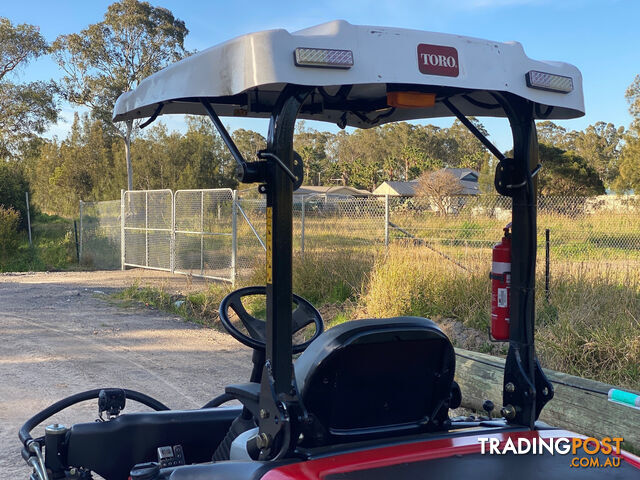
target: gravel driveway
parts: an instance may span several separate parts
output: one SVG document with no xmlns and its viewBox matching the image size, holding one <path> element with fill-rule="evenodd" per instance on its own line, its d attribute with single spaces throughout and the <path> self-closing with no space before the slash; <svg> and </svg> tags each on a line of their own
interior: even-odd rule
<svg viewBox="0 0 640 480">
<path fill-rule="evenodd" d="M 0 478 L 27 479 L 30 471 L 20 456 L 17 432 L 26 419 L 55 401 L 77 392 L 100 387 L 123 387 L 147 393 L 173 408 L 198 408 L 222 391 L 226 384 L 247 381 L 250 371 L 250 350 L 223 333 L 188 323 L 176 316 L 141 307 L 119 307 L 104 299 L 104 294 L 134 283 L 162 285 L 169 291 L 184 291 L 203 287 L 202 283 L 183 277 L 148 271 L 133 270 L 124 272 L 73 272 L 0 275 Z M 97 401 L 84 403 L 55 418 L 59 422 L 67 424 L 94 420 L 97 416 Z M 130 401 L 124 411 L 136 410 L 136 405 Z M 41 429 L 34 432 L 38 435 L 43 434 Z"/>
</svg>

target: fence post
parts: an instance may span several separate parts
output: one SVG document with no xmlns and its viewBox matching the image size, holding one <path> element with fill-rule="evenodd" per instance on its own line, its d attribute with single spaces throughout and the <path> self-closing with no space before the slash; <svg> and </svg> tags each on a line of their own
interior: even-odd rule
<svg viewBox="0 0 640 480">
<path fill-rule="evenodd" d="M 231 214 L 232 224 L 232 252 L 231 263 L 232 285 L 235 286 L 237 275 L 237 207 L 238 191 L 233 189 L 232 194 L 232 210 Z"/>
<path fill-rule="evenodd" d="M 388 247 L 389 243 L 389 196 L 387 193 L 385 196 L 385 231 L 384 233 L 385 237 L 384 239 L 385 247 Z"/>
<path fill-rule="evenodd" d="M 125 270 L 125 226 L 125 203 L 126 191 L 123 189 L 121 189 L 121 270 Z M 81 239 L 82 237 L 82 222 L 81 224 Z"/>
<path fill-rule="evenodd" d="M 302 200 L 301 207 L 301 252 L 304 257 L 305 239 L 305 195 L 301 195 L 301 202 Z"/>
<path fill-rule="evenodd" d="M 149 265 L 149 260 L 148 237 L 148 191 L 145 191 L 145 266 L 148 267 Z"/>
<path fill-rule="evenodd" d="M 550 229 L 547 228 L 545 231 L 545 297 L 547 304 L 550 299 L 550 289 L 549 291 L 550 285 Z"/>
<path fill-rule="evenodd" d="M 204 191 L 201 191 L 201 197 L 200 220 L 200 274 L 204 276 Z"/>
<path fill-rule="evenodd" d="M 29 245 L 32 246 L 32 236 L 31 229 L 30 216 L 29 201 L 29 197 L 28 192 L 25 192 L 26 204 L 27 219 L 28 225 L 28 231 Z"/>
<path fill-rule="evenodd" d="M 176 241 L 175 243 L 176 227 L 176 196 L 177 192 L 170 190 L 171 194 L 171 207 L 172 205 L 171 213 L 171 223 L 170 246 L 170 270 L 172 274 L 175 273 Z"/>
<path fill-rule="evenodd" d="M 74 219 L 73 223 L 74 225 L 75 243 L 76 249 L 77 259 L 78 265 L 80 262 L 80 252 L 79 245 L 78 232 L 77 223 L 75 219 Z"/>
<path fill-rule="evenodd" d="M 79 231 L 78 253 L 78 262 L 79 264 L 82 258 L 83 242 L 83 202 L 81 199 L 79 202 L 79 227 L 80 233 Z"/>
</svg>

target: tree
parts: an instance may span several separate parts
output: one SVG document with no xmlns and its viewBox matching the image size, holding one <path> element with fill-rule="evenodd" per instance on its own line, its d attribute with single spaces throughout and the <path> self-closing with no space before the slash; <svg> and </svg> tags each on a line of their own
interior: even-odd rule
<svg viewBox="0 0 640 480">
<path fill-rule="evenodd" d="M 631 126 L 624 136 L 624 145 L 621 150 L 619 166 L 619 174 L 615 181 L 613 186 L 616 191 L 623 192 L 629 191 L 640 192 L 640 75 L 637 75 L 632 83 L 628 88 L 625 96 L 630 105 L 629 110 L 633 118 Z"/>
<path fill-rule="evenodd" d="M 0 16 L 0 158 L 6 159 L 12 157 L 22 142 L 44 132 L 48 124 L 55 121 L 58 113 L 53 96 L 53 86 L 44 82 L 34 82 L 23 84 L 15 84 L 7 79 L 11 74 L 31 61 L 47 52 L 47 45 L 36 26 L 26 24 L 14 25 L 6 18 Z"/>
<path fill-rule="evenodd" d="M 416 195 L 427 198 L 431 204 L 435 206 L 439 215 L 448 215 L 456 195 L 462 194 L 464 189 L 459 180 L 450 172 L 444 169 L 433 171 L 426 171 L 418 178 L 418 185 L 416 189 Z"/>
<path fill-rule="evenodd" d="M 605 193 L 604 185 L 594 168 L 582 157 L 571 151 L 565 151 L 556 147 L 541 143 L 539 147 L 539 158 L 543 167 L 538 175 L 540 194 L 544 196 L 580 196 L 601 195 Z"/>
<path fill-rule="evenodd" d="M 66 215 L 77 215 L 79 201 L 111 200 L 119 197 L 119 187 L 125 178 L 124 157 L 120 142 L 102 122 L 86 114 L 82 115 L 75 114 L 73 123 L 67 136 L 63 141 L 42 139 L 25 144 L 20 153 L 23 158 L 23 163 L 33 190 L 33 199 L 43 211 Z"/>
<path fill-rule="evenodd" d="M 627 89 L 625 93 L 625 97 L 630 105 L 629 110 L 633 118 L 634 126 L 638 127 L 640 122 L 640 75 L 637 75 L 631 85 Z"/>
<path fill-rule="evenodd" d="M 89 107 L 94 117 L 113 126 L 118 135 L 124 140 L 129 191 L 133 188 L 131 154 L 130 150 L 134 124 L 132 120 L 127 121 L 124 126 L 116 126 L 111 123 L 111 113 L 116 100 L 122 93 L 134 89 L 140 81 L 169 64 L 185 56 L 184 39 L 188 32 L 183 21 L 176 19 L 169 10 L 135 0 L 122 0 L 109 6 L 103 21 L 92 25 L 77 34 L 61 35 L 53 44 L 54 58 L 65 73 L 58 87 L 64 98 L 72 103 Z"/>
<path fill-rule="evenodd" d="M 549 120 L 541 121 L 536 123 L 536 127 L 538 139 L 539 142 L 554 146 L 563 149 L 567 149 L 567 137 L 566 139 L 567 132 L 565 128 L 560 126 Z"/>
<path fill-rule="evenodd" d="M 622 193 L 629 192 L 640 192 L 640 129 L 633 126 L 625 135 L 624 139 L 625 143 L 621 153 L 618 168 L 618 175 L 613 184 L 613 189 L 618 192 Z"/>
<path fill-rule="evenodd" d="M 490 154 L 484 146 L 460 121 L 456 119 L 450 128 L 441 130 L 440 134 L 446 149 L 446 158 L 442 160 L 444 164 L 450 167 L 470 168 L 479 171 L 488 160 Z M 474 117 L 469 117 L 469 119 L 484 136 L 490 136 L 479 120 Z"/>
<path fill-rule="evenodd" d="M 613 123 L 597 122 L 593 125 L 589 125 L 583 132 L 576 132 L 573 141 L 573 150 L 587 161 L 587 163 L 595 169 L 605 186 L 611 186 L 618 174 L 618 166 L 624 133 L 624 127 L 616 128 Z"/>
<path fill-rule="evenodd" d="M 12 71 L 22 64 L 23 65 L 43 54 L 47 52 L 47 46 L 46 42 L 39 32 L 38 28 L 32 25 L 27 24 L 13 25 L 10 20 L 4 17 L 0 17 L 0 80 Z"/>
<path fill-rule="evenodd" d="M 303 121 L 299 121 L 296 127 L 296 132 L 294 136 L 294 150 L 302 157 L 304 168 L 304 184 L 309 185 L 322 185 L 331 178 L 328 171 L 329 164 L 326 151 L 329 140 L 332 135 L 328 132 L 320 132 L 314 129 L 306 129 Z"/>
<path fill-rule="evenodd" d="M 586 160 L 589 165 L 595 169 L 605 186 L 611 186 L 618 174 L 618 163 L 623 142 L 624 128 L 620 127 L 616 128 L 614 124 L 600 121 L 588 126 L 584 131 L 570 131 L 550 121 L 543 121 L 536 124 L 539 142 L 559 148 L 566 151 L 573 151 Z"/>
<path fill-rule="evenodd" d="M 381 127 L 382 135 L 381 139 L 385 146 L 378 149 L 386 153 L 385 166 L 386 180 L 399 180 L 408 181 L 419 176 L 422 171 L 436 169 L 444 164 L 439 157 L 438 150 L 438 141 L 429 129 L 438 127 L 413 125 L 406 122 L 398 122 L 385 125 Z"/>
<path fill-rule="evenodd" d="M 0 207 L 7 209 L 12 209 L 19 213 L 18 227 L 21 229 L 27 229 L 27 217 L 26 212 L 27 210 L 25 192 L 29 192 L 30 187 L 22 168 L 14 162 L 5 162 L 0 160 Z"/>
<path fill-rule="evenodd" d="M 259 133 L 252 130 L 248 130 L 240 128 L 233 131 L 231 136 L 243 157 L 249 162 L 257 160 L 256 153 L 260 150 L 266 149 L 266 139 Z"/>
</svg>

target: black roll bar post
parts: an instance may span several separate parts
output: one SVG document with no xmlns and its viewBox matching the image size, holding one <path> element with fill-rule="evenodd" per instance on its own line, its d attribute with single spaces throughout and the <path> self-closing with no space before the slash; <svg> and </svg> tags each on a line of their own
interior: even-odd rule
<svg viewBox="0 0 640 480">
<path fill-rule="evenodd" d="M 499 192 L 512 198 L 511 300 L 510 307 L 510 330 L 509 349 L 504 371 L 502 415 L 512 424 L 523 425 L 533 429 L 543 407 L 553 396 L 553 387 L 544 374 L 536 356 L 534 339 L 535 321 L 535 274 L 537 247 L 537 174 L 542 166 L 538 162 L 538 146 L 534 115 L 535 104 L 515 95 L 504 93 L 492 93 L 509 118 L 513 136 L 513 159 L 506 158 L 447 97 L 441 101 L 500 162 L 498 169 L 508 168 L 511 173 L 510 182 L 496 180 L 496 187 L 503 185 Z"/>
<path fill-rule="evenodd" d="M 260 459 L 278 459 L 288 451 L 291 441 L 290 407 L 299 401 L 293 376 L 292 352 L 292 249 L 293 181 L 288 173 L 293 169 L 293 139 L 296 118 L 303 103 L 314 87 L 287 85 L 280 95 L 271 115 L 264 157 L 275 157 L 287 168 L 276 161 L 266 162 L 266 184 L 260 188 L 266 195 L 266 356 L 266 360 L 261 382 L 258 446 L 261 450 Z"/>
<path fill-rule="evenodd" d="M 511 190 L 512 204 L 511 296 L 510 311 L 510 338 L 503 383 L 503 414 L 511 424 L 523 425 L 533 429 L 543 407 L 553 396 L 553 387 L 544 374 L 536 357 L 534 340 L 535 320 L 535 279 L 537 244 L 537 180 L 535 175 L 539 169 L 538 158 L 538 144 L 534 116 L 534 104 L 518 96 L 503 93 L 494 95 L 507 114 L 513 134 L 513 157 L 515 177 L 522 180 Z"/>
</svg>

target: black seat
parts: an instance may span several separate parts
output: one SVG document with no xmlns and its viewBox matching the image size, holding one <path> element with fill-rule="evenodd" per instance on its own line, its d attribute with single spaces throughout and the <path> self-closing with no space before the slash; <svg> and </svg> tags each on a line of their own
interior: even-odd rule
<svg viewBox="0 0 640 480">
<path fill-rule="evenodd" d="M 360 439 L 372 435 L 380 436 L 384 431 L 393 434 L 417 431 L 446 429 L 448 425 L 448 409 L 454 383 L 455 355 L 451 342 L 435 323 L 428 319 L 416 317 L 395 317 L 397 318 L 357 320 L 345 323 L 330 329 L 317 338 L 295 362 L 295 375 L 303 403 L 313 419 L 313 434 L 304 443 L 308 446 Z"/>
</svg>

